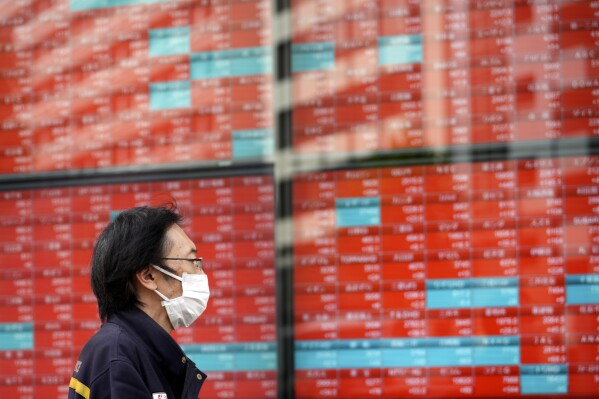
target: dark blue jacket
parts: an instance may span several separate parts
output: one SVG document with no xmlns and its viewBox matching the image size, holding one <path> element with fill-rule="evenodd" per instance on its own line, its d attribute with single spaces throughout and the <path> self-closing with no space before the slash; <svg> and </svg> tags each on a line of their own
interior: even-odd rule
<svg viewBox="0 0 599 399">
<path fill-rule="evenodd" d="M 151 399 L 197 399 L 201 387 L 206 377 L 185 354 L 173 338 L 158 324 L 140 309 L 136 308 L 111 316 L 103 326 L 86 344 L 82 350 L 69 384 L 68 399 L 112 399 L 121 398 L 134 399 L 138 398 Z"/>
</svg>

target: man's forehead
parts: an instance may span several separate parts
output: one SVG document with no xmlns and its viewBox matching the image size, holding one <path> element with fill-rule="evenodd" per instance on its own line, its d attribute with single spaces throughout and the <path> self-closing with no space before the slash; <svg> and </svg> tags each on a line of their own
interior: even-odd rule
<svg viewBox="0 0 599 399">
<path fill-rule="evenodd" d="M 182 249 L 186 253 L 193 253 L 197 252 L 192 240 L 186 234 L 181 227 L 175 224 L 169 228 L 166 234 L 172 245 L 172 250 L 182 251 Z"/>
</svg>

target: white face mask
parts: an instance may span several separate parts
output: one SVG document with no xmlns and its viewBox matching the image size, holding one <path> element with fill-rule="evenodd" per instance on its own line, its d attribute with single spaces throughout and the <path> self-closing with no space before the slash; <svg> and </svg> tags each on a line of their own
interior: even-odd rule
<svg viewBox="0 0 599 399">
<path fill-rule="evenodd" d="M 165 274 L 182 282 L 182 296 L 171 299 L 168 298 L 157 290 L 154 291 L 163 299 L 162 304 L 165 308 L 174 330 L 182 326 L 189 327 L 206 309 L 210 294 L 207 274 L 195 274 L 183 273 L 182 278 L 157 266 L 153 265 L 154 268 Z"/>
</svg>

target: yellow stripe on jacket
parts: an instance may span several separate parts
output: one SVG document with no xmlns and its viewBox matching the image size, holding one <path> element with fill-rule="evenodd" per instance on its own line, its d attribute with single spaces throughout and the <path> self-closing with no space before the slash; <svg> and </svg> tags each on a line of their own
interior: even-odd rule
<svg viewBox="0 0 599 399">
<path fill-rule="evenodd" d="M 80 395 L 86 399 L 90 399 L 90 389 L 84 384 L 80 382 L 80 381 L 73 377 L 72 376 L 69 385 L 69 387 L 74 389 L 76 393 Z"/>
</svg>

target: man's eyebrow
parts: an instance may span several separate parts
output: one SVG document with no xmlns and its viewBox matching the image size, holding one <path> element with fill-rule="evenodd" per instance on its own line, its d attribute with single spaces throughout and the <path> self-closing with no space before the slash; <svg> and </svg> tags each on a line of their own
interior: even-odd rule
<svg viewBox="0 0 599 399">
<path fill-rule="evenodd" d="M 193 248 L 189 251 L 192 252 L 190 253 L 197 254 L 197 249 L 196 248 Z"/>
</svg>

